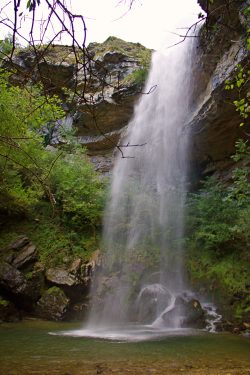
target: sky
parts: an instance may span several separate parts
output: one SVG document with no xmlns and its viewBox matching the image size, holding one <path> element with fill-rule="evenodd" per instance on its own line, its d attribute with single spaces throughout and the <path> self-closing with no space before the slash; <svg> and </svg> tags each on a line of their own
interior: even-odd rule
<svg viewBox="0 0 250 375">
<path fill-rule="evenodd" d="M 135 0 L 131 9 L 129 10 L 130 0 L 67 0 L 67 3 L 74 13 L 83 15 L 87 26 L 87 44 L 90 42 L 103 42 L 110 36 L 116 36 L 127 41 L 134 42 L 138 42 L 149 48 L 158 49 L 162 47 L 174 32 L 181 34 L 185 33 L 185 30 L 177 30 L 175 25 L 177 20 L 181 17 L 185 18 L 178 24 L 183 27 L 187 27 L 198 20 L 198 15 L 201 10 L 197 4 L 197 0 Z M 11 18 L 13 1 L 5 0 L 1 0 L 2 3 L 11 3 L 6 7 L 2 6 L 0 9 L 0 18 L 8 17 Z M 21 26 L 23 31 L 28 34 L 29 22 L 30 14 L 27 15 Z M 47 11 L 47 7 L 39 6 L 40 17 L 46 18 Z M 80 44 L 83 34 L 80 25 L 76 29 Z M 1 27 L 0 32 L 0 38 L 7 34 L 8 30 Z M 70 43 L 65 34 L 62 40 L 63 45 Z M 50 30 L 48 35 L 51 36 L 56 29 L 56 23 L 54 20 L 54 30 Z M 40 27 L 36 26 L 37 33 Z M 27 2 L 23 0 L 24 6 Z"/>
</svg>

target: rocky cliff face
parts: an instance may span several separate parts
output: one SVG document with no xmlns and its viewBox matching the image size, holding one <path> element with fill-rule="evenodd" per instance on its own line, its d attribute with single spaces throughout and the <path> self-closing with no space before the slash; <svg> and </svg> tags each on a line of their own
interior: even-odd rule
<svg viewBox="0 0 250 375">
<path fill-rule="evenodd" d="M 146 72 L 150 66 L 151 51 L 139 44 L 125 42 L 115 37 L 110 37 L 103 44 L 93 43 L 88 46 L 87 56 L 77 56 L 70 46 L 54 46 L 41 51 L 40 56 L 29 50 L 20 51 L 14 61 L 19 73 L 13 78 L 17 80 L 30 79 L 36 82 L 41 80 L 49 93 L 56 93 L 62 98 L 68 116 L 58 127 L 75 127 L 78 142 L 85 146 L 97 170 L 108 174 L 112 164 L 114 150 L 122 134 L 133 114 L 133 107 L 141 92 Z M 249 53 L 246 49 L 246 40 L 247 20 L 244 10 L 247 5 L 247 1 L 236 0 L 232 1 L 218 0 L 211 2 L 199 0 L 199 4 L 208 15 L 207 22 L 201 27 L 199 45 L 193 71 L 194 88 L 193 111 L 190 123 L 186 125 L 186 129 L 191 130 L 191 159 L 198 176 L 215 173 L 226 176 L 230 174 L 231 161 L 230 156 L 234 151 L 235 140 L 240 137 L 245 137 L 245 129 L 238 126 L 241 121 L 233 103 L 238 94 L 237 90 L 225 91 L 225 81 L 235 76 L 235 68 L 239 63 L 247 69 L 249 62 Z M 52 145 L 62 142 L 57 127 L 49 135 Z"/>
<path fill-rule="evenodd" d="M 191 158 L 199 171 L 204 175 L 216 172 L 222 177 L 227 179 L 230 174 L 230 168 L 232 164 L 230 157 L 234 152 L 234 147 L 236 139 L 240 137 L 246 138 L 246 128 L 240 128 L 241 119 L 233 103 L 234 100 L 238 99 L 239 92 L 237 89 L 226 91 L 225 84 L 228 79 L 232 79 L 235 75 L 235 69 L 238 64 L 242 65 L 246 71 L 249 69 L 249 52 L 246 48 L 246 42 L 247 18 L 244 12 L 247 5 L 247 1 L 231 1 L 217 0 L 212 3 L 201 0 L 199 2 L 202 8 L 209 13 L 207 23 L 203 25 L 200 34 L 200 40 L 194 70 L 195 93 L 194 104 L 194 112 L 192 119 L 186 128 L 191 129 Z M 241 93 L 243 96 L 250 88 L 245 85 L 244 89 Z"/>
<path fill-rule="evenodd" d="M 91 43 L 86 50 L 86 54 L 81 55 L 79 51 L 74 51 L 70 46 L 53 46 L 47 49 L 42 49 L 38 54 L 28 49 L 20 51 L 13 61 L 18 73 L 11 78 L 16 82 L 27 80 L 34 82 L 41 81 L 49 94 L 53 93 L 59 95 L 63 101 L 68 117 L 49 133 L 50 143 L 56 144 L 61 142 L 59 127 L 75 128 L 78 142 L 86 147 L 89 154 L 97 169 L 103 172 L 108 172 L 112 162 L 112 153 L 120 138 L 121 133 L 133 114 L 133 108 L 142 88 L 143 82 L 150 64 L 151 51 L 137 43 L 129 43 L 114 37 L 110 37 L 103 43 Z"/>
</svg>

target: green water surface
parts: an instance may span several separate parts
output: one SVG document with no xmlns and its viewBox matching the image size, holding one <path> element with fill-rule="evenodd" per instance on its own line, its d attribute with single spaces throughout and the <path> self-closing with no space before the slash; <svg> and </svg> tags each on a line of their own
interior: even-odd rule
<svg viewBox="0 0 250 375">
<path fill-rule="evenodd" d="M 181 335 L 165 337 L 160 340 L 137 342 L 116 342 L 78 337 L 50 335 L 49 332 L 56 332 L 64 330 L 78 329 L 79 325 L 68 323 L 57 323 L 31 320 L 26 322 L 4 324 L 0 325 L 0 375 L 28 375 L 32 374 L 47 375 L 63 375 L 122 374 L 149 374 L 164 375 L 177 374 L 250 375 L 250 339 L 227 334 L 211 334 L 202 332 L 191 335 Z"/>
</svg>

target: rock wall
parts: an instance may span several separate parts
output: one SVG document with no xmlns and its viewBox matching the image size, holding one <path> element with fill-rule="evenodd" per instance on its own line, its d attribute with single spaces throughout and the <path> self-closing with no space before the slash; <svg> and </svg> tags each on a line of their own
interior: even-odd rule
<svg viewBox="0 0 250 375">
<path fill-rule="evenodd" d="M 208 11 L 208 19 L 200 31 L 200 38 L 194 70 L 194 82 L 195 86 L 192 121 L 186 126 L 191 132 L 191 158 L 196 168 L 198 174 L 203 176 L 212 173 L 216 173 L 224 179 L 229 179 L 232 162 L 230 157 L 234 152 L 235 141 L 240 137 L 246 138 L 246 128 L 238 126 L 242 121 L 233 103 L 238 98 L 239 90 L 225 90 L 225 82 L 235 76 L 235 67 L 240 63 L 247 72 L 249 68 L 249 52 L 246 48 L 246 33 L 248 21 L 244 12 L 248 1 L 233 1 L 217 0 L 212 3 L 200 0 L 199 3 L 205 11 Z M 246 94 L 250 87 L 245 85 L 242 95 Z"/>
<path fill-rule="evenodd" d="M 77 64 L 75 54 L 71 47 L 55 45 L 47 50 L 41 52 L 39 56 L 29 49 L 19 52 L 12 62 L 19 72 L 12 78 L 17 82 L 29 79 L 33 82 L 42 81 L 49 93 L 56 93 L 62 98 L 68 117 L 46 134 L 51 144 L 57 144 L 63 141 L 58 127 L 75 128 L 78 142 L 85 146 L 89 155 L 97 170 L 105 174 L 109 173 L 113 160 L 113 152 L 120 139 L 121 135 L 133 114 L 133 109 L 142 89 L 143 81 L 138 81 L 136 74 L 149 69 L 152 51 L 139 44 L 125 42 L 115 37 L 110 37 L 103 43 L 93 43 L 89 45 L 85 55 L 78 57 Z M 217 0 L 211 1 L 197 0 L 208 16 L 206 22 L 201 28 L 198 48 L 193 70 L 193 81 L 194 85 L 191 121 L 185 127 L 191 134 L 190 157 L 195 171 L 196 179 L 215 172 L 228 177 L 231 165 L 230 156 L 234 151 L 235 140 L 240 137 L 245 137 L 245 129 L 239 128 L 240 118 L 232 103 L 237 97 L 237 91 L 225 91 L 225 81 L 234 76 L 237 63 L 248 69 L 250 52 L 246 50 L 246 31 L 249 26 L 244 10 L 249 1 L 235 0 Z"/>
<path fill-rule="evenodd" d="M 67 118 L 52 128 L 45 129 L 46 141 L 54 145 L 59 144 L 64 141 L 60 134 L 60 127 L 68 129 L 72 127 L 75 129 L 78 142 L 87 148 L 87 151 L 96 167 L 96 169 L 104 173 L 108 173 L 112 164 L 112 153 L 119 141 L 121 134 L 132 116 L 134 105 L 142 89 L 143 81 L 140 77 L 145 76 L 150 64 L 152 51 L 137 43 L 130 43 L 114 37 L 110 37 L 103 43 L 91 43 L 83 54 L 79 51 L 75 52 L 71 47 L 55 45 L 35 53 L 33 50 L 27 49 L 20 51 L 12 60 L 11 64 L 6 62 L 8 68 L 15 68 L 17 73 L 12 76 L 12 82 L 20 84 L 27 81 L 32 83 L 41 82 L 48 94 L 57 94 L 62 100 L 67 114 Z"/>
</svg>

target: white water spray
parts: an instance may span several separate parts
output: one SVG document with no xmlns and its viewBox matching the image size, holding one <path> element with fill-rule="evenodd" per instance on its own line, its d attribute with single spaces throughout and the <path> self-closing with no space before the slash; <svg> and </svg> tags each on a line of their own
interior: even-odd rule
<svg viewBox="0 0 250 375">
<path fill-rule="evenodd" d="M 103 243 L 106 250 L 102 270 L 97 276 L 93 290 L 93 306 L 85 336 L 107 336 L 104 332 L 111 332 L 116 327 L 132 327 L 144 325 L 148 330 L 175 330 L 183 327 L 183 312 L 181 297 L 187 288 L 183 266 L 183 215 L 189 165 L 189 137 L 184 128 L 191 116 L 192 82 L 193 58 L 196 47 L 196 38 L 187 38 L 182 42 L 175 46 L 153 54 L 151 69 L 144 93 L 136 107 L 133 118 L 128 126 L 127 133 L 121 144 L 129 146 L 122 148 L 125 158 L 118 154 L 114 168 L 110 201 L 106 208 Z M 193 17 L 184 24 L 191 26 Z M 189 1 L 194 5 L 195 1 Z"/>
<path fill-rule="evenodd" d="M 176 46 L 168 49 L 166 53 L 156 52 L 153 56 L 150 75 L 142 97 L 135 109 L 134 117 L 128 126 L 127 135 L 121 144 L 132 146 L 123 148 L 125 159 L 118 155 L 114 168 L 110 203 L 107 206 L 104 224 L 104 244 L 107 250 L 105 256 L 104 272 L 99 276 L 92 314 L 93 325 L 125 324 L 132 321 L 147 322 L 159 327 L 160 320 L 163 326 L 168 311 L 173 310 L 176 297 L 186 290 L 183 266 L 183 252 L 181 240 L 183 236 L 183 213 L 189 164 L 188 159 L 188 133 L 183 131 L 190 116 L 190 99 L 192 92 L 191 78 L 192 74 L 192 60 L 195 41 L 191 38 Z M 150 274 L 155 272 L 153 283 L 161 286 L 168 291 L 164 304 L 161 288 L 153 293 L 144 294 L 143 303 L 139 313 L 135 303 L 142 287 L 150 284 Z M 167 318 L 165 324 L 173 329 L 181 326 L 182 313 L 179 307 L 172 316 Z M 150 311 L 141 314 L 143 308 Z M 143 321 L 139 320 L 143 314 Z"/>
</svg>

